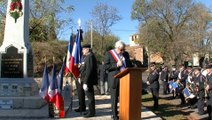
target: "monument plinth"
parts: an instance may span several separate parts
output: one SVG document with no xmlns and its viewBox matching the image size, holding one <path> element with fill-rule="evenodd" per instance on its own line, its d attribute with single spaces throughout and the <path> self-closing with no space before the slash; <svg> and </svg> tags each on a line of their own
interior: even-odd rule
<svg viewBox="0 0 212 120">
<path fill-rule="evenodd" d="M 27 97 L 32 96 L 39 93 L 38 92 L 37 85 L 34 79 L 33 74 L 33 54 L 31 46 L 29 42 L 29 0 L 8 0 L 5 29 L 4 35 L 4 39 L 1 47 L 0 48 L 0 97 Z"/>
</svg>

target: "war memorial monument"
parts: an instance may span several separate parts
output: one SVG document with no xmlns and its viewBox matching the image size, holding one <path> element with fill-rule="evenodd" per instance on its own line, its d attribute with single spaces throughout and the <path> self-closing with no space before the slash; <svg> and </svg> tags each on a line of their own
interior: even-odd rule
<svg viewBox="0 0 212 120">
<path fill-rule="evenodd" d="M 38 87 L 34 79 L 33 74 L 33 51 L 31 46 L 29 42 L 29 0 L 8 0 L 5 29 L 3 42 L 0 48 L 0 109 L 8 109 L 31 108 L 37 108 L 41 107 L 44 103 L 42 99 L 38 95 Z"/>
</svg>

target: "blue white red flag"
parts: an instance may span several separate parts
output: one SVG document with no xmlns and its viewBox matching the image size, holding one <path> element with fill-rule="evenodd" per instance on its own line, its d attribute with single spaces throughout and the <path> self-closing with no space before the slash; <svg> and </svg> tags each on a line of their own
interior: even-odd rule
<svg viewBox="0 0 212 120">
<path fill-rule="evenodd" d="M 59 116 L 60 118 L 64 118 L 65 116 L 64 104 L 64 100 L 62 96 L 63 81 L 63 75 L 66 64 L 66 57 L 63 61 L 63 63 L 60 71 L 57 78 L 58 82 L 58 94 L 56 95 L 56 99 L 55 106 L 58 110 L 59 112 Z"/>
<path fill-rule="evenodd" d="M 58 91 L 61 95 L 63 84 L 63 75 L 66 65 L 66 57 L 63 61 L 63 63 L 61 68 L 57 77 L 58 87 Z"/>
<path fill-rule="evenodd" d="M 81 28 L 80 31 L 79 29 L 76 37 L 76 41 L 74 43 L 72 52 L 71 56 L 70 65 L 70 70 L 75 78 L 77 79 L 79 77 L 79 73 L 78 64 L 80 63 L 81 59 L 82 52 L 80 51 L 82 51 L 81 48 L 82 32 Z"/>
<path fill-rule="evenodd" d="M 47 67 L 47 66 L 45 63 L 43 74 L 42 82 L 41 87 L 39 93 L 42 98 L 48 102 L 49 102 L 48 88 L 49 86 L 49 77 Z"/>
<path fill-rule="evenodd" d="M 58 88 L 57 81 L 56 70 L 56 66 L 54 63 L 52 70 L 52 75 L 50 81 L 49 89 L 48 90 L 48 94 L 50 99 L 50 103 L 51 101 L 53 103 L 55 100 L 54 96 L 58 93 L 58 89 L 56 88 Z"/>
<path fill-rule="evenodd" d="M 73 41 L 74 38 L 73 33 L 70 37 L 70 39 L 67 52 L 66 59 L 65 73 L 66 76 L 70 71 L 70 67 L 71 55 L 72 53 Z"/>
<path fill-rule="evenodd" d="M 60 118 L 64 118 L 65 114 L 64 109 L 64 100 L 62 96 L 59 92 L 58 89 L 59 89 L 58 84 L 59 81 L 59 84 L 62 84 L 63 76 L 63 70 L 65 65 L 63 65 L 60 72 L 58 76 L 58 78 L 59 78 L 61 79 L 57 79 L 56 72 L 56 65 L 53 65 L 52 73 L 52 77 L 49 88 L 48 95 L 49 93 L 50 102 L 53 103 L 56 108 L 59 112 L 59 114 L 58 112 Z M 62 88 L 61 89 L 62 91 Z"/>
<path fill-rule="evenodd" d="M 57 93 L 55 96 L 55 102 L 53 103 L 58 111 L 60 112 L 58 113 L 60 118 L 64 118 L 65 116 L 64 104 L 64 100 L 61 94 Z"/>
</svg>

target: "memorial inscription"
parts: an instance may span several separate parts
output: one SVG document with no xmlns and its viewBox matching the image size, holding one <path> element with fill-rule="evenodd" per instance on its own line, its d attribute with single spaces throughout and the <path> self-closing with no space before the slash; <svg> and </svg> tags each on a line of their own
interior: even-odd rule
<svg viewBox="0 0 212 120">
<path fill-rule="evenodd" d="M 18 53 L 18 49 L 12 46 L 11 47 L 7 49 L 7 53 L 6 54 L 2 54 L 1 67 L 1 77 L 4 78 L 23 78 L 23 54 Z"/>
</svg>

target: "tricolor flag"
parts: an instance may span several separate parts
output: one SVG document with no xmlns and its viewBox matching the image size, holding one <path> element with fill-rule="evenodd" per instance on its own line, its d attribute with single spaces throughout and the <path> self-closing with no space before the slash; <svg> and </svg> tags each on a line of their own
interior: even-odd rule
<svg viewBox="0 0 212 120">
<path fill-rule="evenodd" d="M 60 112 L 58 113 L 60 118 L 64 118 L 65 116 L 64 104 L 64 100 L 61 94 L 59 94 L 59 91 L 55 96 L 55 102 L 53 103 L 58 111 Z"/>
<path fill-rule="evenodd" d="M 71 34 L 69 43 L 67 52 L 66 61 L 65 71 L 65 75 L 67 75 L 70 71 L 70 66 L 71 56 L 73 44 L 74 35 L 72 34 Z"/>
<path fill-rule="evenodd" d="M 77 79 L 79 77 L 79 73 L 78 64 L 80 63 L 81 57 L 81 53 L 82 55 L 81 50 L 82 52 L 81 47 L 82 32 L 81 28 L 80 31 L 79 29 L 76 37 L 76 41 L 74 43 L 72 52 L 70 62 L 70 70 L 75 78 Z"/>
<path fill-rule="evenodd" d="M 56 99 L 55 106 L 59 111 L 59 116 L 60 118 L 64 118 L 65 116 L 64 104 L 64 100 L 62 96 L 62 92 L 63 82 L 63 75 L 66 63 L 66 59 L 64 59 L 63 62 L 61 69 L 57 77 L 58 87 L 58 94 L 56 95 Z"/>
<path fill-rule="evenodd" d="M 57 77 L 58 86 L 58 90 L 61 95 L 63 84 L 63 75 L 66 65 L 66 57 L 63 61 L 63 63 L 59 73 Z"/>
<path fill-rule="evenodd" d="M 50 81 L 50 83 L 48 91 L 49 98 L 50 102 L 54 103 L 55 101 L 55 96 L 58 92 L 57 75 L 56 77 L 56 66 L 54 63 L 52 70 L 52 75 Z"/>
<path fill-rule="evenodd" d="M 43 75 L 41 87 L 39 92 L 40 96 L 48 102 L 49 102 L 48 88 L 49 86 L 49 77 L 46 63 L 45 65 L 43 73 Z"/>
<path fill-rule="evenodd" d="M 51 104 L 52 102 L 56 108 L 59 112 L 59 116 L 60 118 L 64 118 L 65 114 L 64 109 L 64 100 L 61 94 L 58 89 L 59 89 L 58 85 L 59 84 L 57 83 L 62 84 L 63 76 L 63 70 L 65 65 L 63 65 L 57 78 L 56 73 L 56 65 L 53 65 L 52 74 L 52 79 L 51 79 L 49 88 L 48 92 Z M 63 89 L 61 88 L 60 88 L 61 90 Z M 60 79 L 57 79 L 58 78 Z"/>
</svg>

